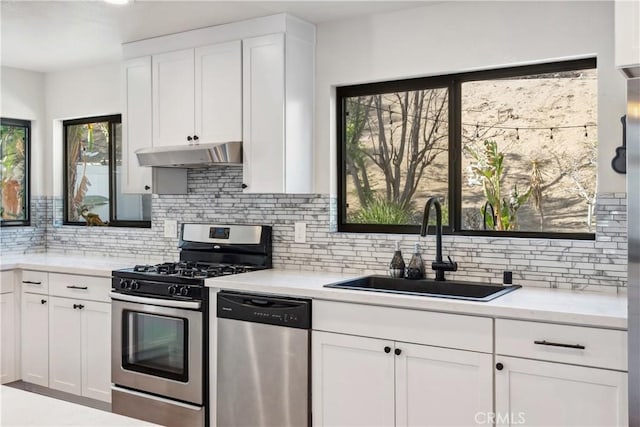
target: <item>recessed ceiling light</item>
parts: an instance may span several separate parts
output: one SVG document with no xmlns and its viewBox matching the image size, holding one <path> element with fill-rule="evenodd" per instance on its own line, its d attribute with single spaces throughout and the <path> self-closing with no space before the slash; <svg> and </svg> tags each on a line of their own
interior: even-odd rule
<svg viewBox="0 0 640 427">
<path fill-rule="evenodd" d="M 123 5 L 128 4 L 130 0 L 104 0 L 106 3 L 119 5 Z"/>
</svg>

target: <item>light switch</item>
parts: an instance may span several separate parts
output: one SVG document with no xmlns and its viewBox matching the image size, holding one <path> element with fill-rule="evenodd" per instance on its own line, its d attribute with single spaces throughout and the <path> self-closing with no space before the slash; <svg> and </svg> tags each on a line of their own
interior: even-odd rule
<svg viewBox="0 0 640 427">
<path fill-rule="evenodd" d="M 295 232 L 294 239 L 295 243 L 306 243 L 306 223 L 302 222 L 296 222 L 295 225 Z"/>
<path fill-rule="evenodd" d="M 164 237 L 172 238 L 176 238 L 177 236 L 177 221 L 175 220 L 164 220 Z"/>
</svg>

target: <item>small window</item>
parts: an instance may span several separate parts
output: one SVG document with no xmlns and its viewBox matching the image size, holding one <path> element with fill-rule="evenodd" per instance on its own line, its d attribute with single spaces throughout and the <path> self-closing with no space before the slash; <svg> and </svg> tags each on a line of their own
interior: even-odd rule
<svg viewBox="0 0 640 427">
<path fill-rule="evenodd" d="M 593 239 L 596 184 L 597 132 L 597 75 L 595 58 L 469 73 L 341 87 L 337 88 L 337 107 L 339 155 L 338 229 L 342 231 L 363 232 L 414 233 L 419 232 L 425 201 L 435 196 L 441 202 L 445 232 L 454 234 Z"/>
<path fill-rule="evenodd" d="M 30 224 L 29 191 L 30 157 L 30 140 L 31 126 L 29 121 L 13 119 L 2 118 L 0 125 L 0 152 L 2 176 L 0 215 L 0 225 L 4 226 L 13 225 L 25 226 Z"/>
<path fill-rule="evenodd" d="M 73 225 L 100 225 L 141 227 L 150 227 L 151 195 L 125 194 L 121 191 L 122 150 L 121 115 L 114 115 L 71 120 L 63 122 L 64 137 L 65 175 L 64 224 Z"/>
</svg>

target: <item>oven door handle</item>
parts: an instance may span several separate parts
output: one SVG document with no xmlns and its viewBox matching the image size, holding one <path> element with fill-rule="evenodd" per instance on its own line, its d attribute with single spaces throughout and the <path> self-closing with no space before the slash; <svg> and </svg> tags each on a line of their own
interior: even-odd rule
<svg viewBox="0 0 640 427">
<path fill-rule="evenodd" d="M 162 299 L 129 295 L 110 291 L 109 295 L 113 300 L 137 303 L 155 305 L 166 307 L 193 309 L 200 309 L 202 305 L 200 301 L 185 301 Z"/>
</svg>

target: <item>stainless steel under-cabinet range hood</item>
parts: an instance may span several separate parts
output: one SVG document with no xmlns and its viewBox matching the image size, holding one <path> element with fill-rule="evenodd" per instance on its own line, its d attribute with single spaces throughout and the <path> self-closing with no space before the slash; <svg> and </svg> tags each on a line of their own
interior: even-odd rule
<svg viewBox="0 0 640 427">
<path fill-rule="evenodd" d="M 136 153 L 138 160 L 140 166 L 166 167 L 190 168 L 211 166 L 219 164 L 224 165 L 238 165 L 242 164 L 242 142 L 228 142 L 224 143 L 218 143 L 172 146 L 146 148 L 137 150 Z"/>
</svg>

